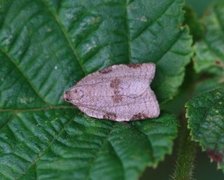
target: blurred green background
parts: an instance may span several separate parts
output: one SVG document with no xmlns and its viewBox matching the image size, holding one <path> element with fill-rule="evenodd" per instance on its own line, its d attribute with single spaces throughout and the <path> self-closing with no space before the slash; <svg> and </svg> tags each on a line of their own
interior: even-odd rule
<svg viewBox="0 0 224 180">
<path fill-rule="evenodd" d="M 203 15 L 203 13 L 210 4 L 215 2 L 219 0 L 186 0 L 187 5 L 188 5 L 194 9 L 197 13 L 199 16 Z"/>
<path fill-rule="evenodd" d="M 224 176 L 221 171 L 222 170 L 217 170 L 217 166 L 215 162 L 211 163 L 210 160 L 205 152 L 201 152 L 200 148 L 198 148 L 197 156 L 195 162 L 194 178 L 197 180 L 212 180 L 210 179 L 219 180 L 224 180 Z M 166 156 L 165 160 L 159 164 L 158 168 L 156 169 L 148 168 L 143 174 L 141 180 L 169 180 L 171 179 L 170 174 L 171 176 L 173 172 L 175 167 L 176 149 L 176 147 L 175 147 L 172 156 Z M 191 7 L 197 14 L 200 18 L 203 14 L 208 6 L 217 1 L 219 0 L 186 0 L 187 5 Z M 175 143 L 175 145 L 176 146 L 177 143 Z"/>
</svg>

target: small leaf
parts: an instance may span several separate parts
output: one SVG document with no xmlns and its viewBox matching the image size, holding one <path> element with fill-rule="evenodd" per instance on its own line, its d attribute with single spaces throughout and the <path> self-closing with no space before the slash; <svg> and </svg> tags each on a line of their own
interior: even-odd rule
<svg viewBox="0 0 224 180">
<path fill-rule="evenodd" d="M 208 10 L 204 18 L 203 19 L 203 23 L 205 24 L 206 32 L 204 39 L 196 44 L 195 47 L 196 54 L 195 61 L 195 70 L 198 72 L 202 72 L 202 71 L 211 73 L 216 74 L 222 74 L 223 76 L 224 68 L 224 50 L 223 52 L 224 46 L 224 2 L 219 2 L 221 3 L 218 3 Z"/>
<path fill-rule="evenodd" d="M 218 167 L 224 171 L 224 91 L 222 87 L 221 89 L 217 89 L 206 93 L 204 93 L 188 102 L 186 106 L 187 108 L 187 117 L 189 120 L 189 127 L 191 131 L 191 135 L 193 139 L 199 143 L 203 150 L 207 151 L 210 158 L 218 163 Z"/>
</svg>

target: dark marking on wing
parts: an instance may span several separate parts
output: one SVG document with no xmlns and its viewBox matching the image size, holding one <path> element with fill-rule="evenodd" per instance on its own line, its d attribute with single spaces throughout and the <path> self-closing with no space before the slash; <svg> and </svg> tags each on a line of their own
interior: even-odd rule
<svg viewBox="0 0 224 180">
<path fill-rule="evenodd" d="M 148 116 L 143 113 L 139 113 L 134 115 L 133 115 L 131 119 L 130 120 L 144 119 L 147 118 L 147 117 Z"/>
<path fill-rule="evenodd" d="M 138 68 L 142 66 L 141 64 L 127 64 L 128 67 L 136 69 L 134 68 Z"/>
<path fill-rule="evenodd" d="M 114 78 L 116 79 L 111 80 L 110 85 L 111 88 L 118 89 L 119 86 L 121 82 L 122 81 L 118 78 Z"/>
<path fill-rule="evenodd" d="M 112 99 L 114 103 L 118 103 L 122 101 L 122 96 L 120 95 L 116 95 L 112 96 Z"/>
<path fill-rule="evenodd" d="M 104 74 L 106 74 L 112 72 L 112 67 L 107 67 L 109 68 L 105 68 L 101 70 L 99 70 L 99 73 Z"/>
<path fill-rule="evenodd" d="M 103 117 L 105 119 L 109 119 L 116 120 L 117 116 L 115 113 L 108 112 L 104 114 Z"/>
</svg>

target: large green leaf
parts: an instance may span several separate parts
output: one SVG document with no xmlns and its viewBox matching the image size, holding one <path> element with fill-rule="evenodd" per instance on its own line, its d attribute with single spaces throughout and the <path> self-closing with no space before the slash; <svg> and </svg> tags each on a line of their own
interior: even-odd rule
<svg viewBox="0 0 224 180">
<path fill-rule="evenodd" d="M 156 78 L 153 82 L 153 87 L 160 102 L 164 101 L 173 97 L 183 80 L 185 67 L 192 54 L 191 45 L 192 41 L 187 29 L 181 26 L 183 18 L 183 0 L 165 0 L 161 1 L 153 0 L 124 1 L 120 0 L 84 0 L 80 1 L 66 0 L 1 0 L 0 5 L 0 138 L 0 174 L 1 178 L 44 179 L 51 179 L 57 177 L 63 179 L 81 179 L 85 178 L 94 179 L 101 177 L 105 179 L 137 179 L 146 166 L 156 166 L 166 153 L 170 153 L 172 148 L 172 141 L 176 135 L 176 121 L 172 116 L 163 114 L 157 119 L 132 123 L 115 123 L 108 121 L 90 119 L 71 106 L 64 103 L 61 97 L 64 91 L 87 74 L 112 64 L 154 62 L 157 66 Z"/>
<path fill-rule="evenodd" d="M 220 74 L 220 72 L 223 76 L 224 68 L 224 50 L 223 52 L 224 46 L 224 3 L 223 2 L 219 3 L 218 3 L 208 10 L 205 17 L 203 18 L 203 22 L 205 26 L 206 30 L 206 33 L 204 39 L 196 44 L 195 47 L 196 54 L 195 61 L 195 68 L 197 72 L 201 72 L 204 71 L 215 74 Z"/>
<path fill-rule="evenodd" d="M 101 177 L 106 177 L 103 179 L 137 179 L 146 166 L 156 166 L 157 163 L 164 158 L 164 153 L 170 153 L 172 149 L 172 142 L 177 133 L 176 122 L 175 118 L 169 115 L 163 115 L 158 119 L 147 121 L 131 123 L 115 123 L 108 121 L 96 121 L 85 116 L 72 109 L 64 109 L 63 107 L 56 109 L 50 109 L 46 110 L 40 109 L 36 109 L 28 111 L 4 112 L 1 117 L 0 121 L 6 121 L 1 126 L 2 128 L 0 136 L 0 171 L 1 177 L 12 179 L 17 178 L 30 178 L 34 176 L 41 179 L 53 179 L 57 178 L 64 179 L 101 179 Z"/>
<path fill-rule="evenodd" d="M 194 98 L 186 104 L 187 110 L 187 116 L 189 120 L 189 126 L 193 140 L 197 141 L 201 145 L 202 149 L 207 151 L 209 156 L 210 156 L 211 160 L 218 162 L 218 167 L 224 171 L 224 133 L 224 90 L 222 87 L 221 89 L 217 89 L 203 94 L 199 96 Z"/>
</svg>

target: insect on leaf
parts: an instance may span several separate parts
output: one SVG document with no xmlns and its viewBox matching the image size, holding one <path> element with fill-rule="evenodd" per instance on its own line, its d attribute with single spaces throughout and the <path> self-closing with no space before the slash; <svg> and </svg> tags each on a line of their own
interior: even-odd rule
<svg viewBox="0 0 224 180">
<path fill-rule="evenodd" d="M 102 70 L 91 74 L 87 76 L 80 81 L 73 87 L 69 90 L 65 92 L 64 99 L 68 101 L 77 106 L 80 110 L 84 112 L 88 115 L 92 117 L 103 119 L 109 119 L 117 121 L 125 121 L 152 118 L 158 117 L 160 112 L 158 102 L 154 93 L 150 88 L 150 84 L 155 74 L 155 65 L 151 63 L 143 64 L 115 65 Z"/>
</svg>

